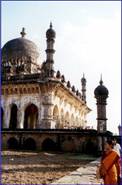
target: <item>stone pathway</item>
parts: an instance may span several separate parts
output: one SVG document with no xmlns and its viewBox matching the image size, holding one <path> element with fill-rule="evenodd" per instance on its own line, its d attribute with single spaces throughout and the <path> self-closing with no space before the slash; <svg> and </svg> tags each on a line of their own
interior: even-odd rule
<svg viewBox="0 0 122 185">
<path fill-rule="evenodd" d="M 52 183 L 53 184 L 57 185 L 60 184 L 74 184 L 78 185 L 76 184 L 91 185 L 101 185 L 102 183 L 103 182 L 98 182 L 96 178 L 96 169 L 100 159 L 96 159 L 98 160 L 91 162 L 84 167 L 79 168 L 75 171 L 71 172 L 69 175 L 65 176 L 58 180 Z"/>
</svg>

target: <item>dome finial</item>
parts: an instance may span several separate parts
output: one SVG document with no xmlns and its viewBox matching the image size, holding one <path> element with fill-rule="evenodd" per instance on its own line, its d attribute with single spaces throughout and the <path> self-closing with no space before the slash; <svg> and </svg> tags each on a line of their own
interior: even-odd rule
<svg viewBox="0 0 122 185">
<path fill-rule="evenodd" d="M 22 38 L 24 38 L 26 34 L 25 32 L 25 28 L 23 27 L 21 32 L 20 33 Z"/>
<path fill-rule="evenodd" d="M 50 29 L 52 29 L 53 25 L 52 27 L 52 22 L 50 22 Z"/>
<path fill-rule="evenodd" d="M 100 81 L 100 85 L 103 85 L 102 75 L 101 73 Z"/>
</svg>

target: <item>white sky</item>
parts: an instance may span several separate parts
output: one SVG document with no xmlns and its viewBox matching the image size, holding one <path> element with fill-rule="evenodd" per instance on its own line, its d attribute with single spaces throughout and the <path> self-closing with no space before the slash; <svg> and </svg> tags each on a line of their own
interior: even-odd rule
<svg viewBox="0 0 122 185">
<path fill-rule="evenodd" d="M 55 61 L 55 70 L 59 69 L 65 76 L 67 81 L 70 80 L 72 85 L 76 85 L 76 88 L 81 89 L 80 80 L 84 71 L 87 81 L 87 102 L 92 111 L 88 116 L 88 123 L 96 128 L 96 101 L 94 97 L 94 90 L 98 84 L 100 79 L 100 74 L 102 73 L 105 86 L 109 89 L 109 97 L 107 100 L 108 104 L 107 106 L 108 130 L 118 133 L 118 126 L 121 122 L 121 2 L 119 1 L 73 1 L 68 2 L 64 1 L 50 2 L 38 1 L 17 1 L 7 1 L 2 3 L 2 46 L 9 40 L 20 36 L 21 27 L 25 27 L 27 33 L 26 37 L 36 43 L 40 52 L 42 63 L 45 59 L 45 54 L 46 44 L 45 33 L 49 26 L 49 22 L 53 21 L 53 26 L 56 32 L 56 37 L 55 48 L 56 52 L 54 57 Z"/>
</svg>

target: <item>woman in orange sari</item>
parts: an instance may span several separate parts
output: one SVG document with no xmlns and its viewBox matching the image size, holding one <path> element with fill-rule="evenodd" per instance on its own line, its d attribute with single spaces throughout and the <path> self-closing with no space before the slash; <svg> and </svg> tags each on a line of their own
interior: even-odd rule
<svg viewBox="0 0 122 185">
<path fill-rule="evenodd" d="M 120 173 L 120 164 L 119 162 L 120 158 L 118 154 L 113 149 L 113 145 L 112 141 L 107 141 L 105 144 L 105 152 L 102 157 L 101 161 L 100 170 L 100 176 L 103 178 L 104 182 L 105 185 L 118 185 L 119 181 Z"/>
</svg>

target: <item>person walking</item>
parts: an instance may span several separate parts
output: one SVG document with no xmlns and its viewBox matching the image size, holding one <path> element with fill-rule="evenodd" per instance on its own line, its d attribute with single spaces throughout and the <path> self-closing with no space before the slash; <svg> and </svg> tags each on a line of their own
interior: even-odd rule
<svg viewBox="0 0 122 185">
<path fill-rule="evenodd" d="M 104 150 L 104 154 L 102 156 L 100 165 L 99 170 L 100 177 L 103 179 L 105 185 L 118 185 L 120 177 L 120 162 L 119 164 L 120 157 L 116 151 L 114 150 L 113 149 L 113 144 L 112 140 L 108 140 L 105 144 Z"/>
<path fill-rule="evenodd" d="M 112 139 L 114 147 L 112 148 L 119 154 L 117 155 L 121 156 L 121 147 L 119 143 L 118 144 L 116 138 L 113 138 L 113 141 Z"/>
</svg>

